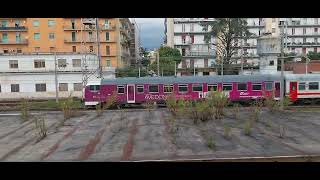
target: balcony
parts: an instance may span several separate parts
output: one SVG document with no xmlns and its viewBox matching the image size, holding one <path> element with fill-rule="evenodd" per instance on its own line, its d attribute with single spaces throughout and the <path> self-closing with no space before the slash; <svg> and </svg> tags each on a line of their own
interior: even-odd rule
<svg viewBox="0 0 320 180">
<path fill-rule="evenodd" d="M 320 36 L 320 34 L 316 32 L 312 32 L 314 33 L 306 34 L 296 34 L 292 35 L 288 34 L 287 36 L 290 37 L 316 37 Z"/>
<path fill-rule="evenodd" d="M 27 39 L 23 39 L 19 41 L 3 41 L 1 38 L 0 40 L 0 44 L 5 45 L 21 45 L 19 44 L 23 45 L 28 44 L 28 40 Z"/>
<path fill-rule="evenodd" d="M 109 26 L 101 25 L 103 26 L 99 28 L 102 30 L 115 30 L 116 28 L 116 26 Z"/>
<path fill-rule="evenodd" d="M 289 47 L 320 47 L 320 42 L 308 42 L 302 43 L 303 42 L 294 43 L 296 42 L 292 43 L 288 42 L 287 45 Z"/>
<path fill-rule="evenodd" d="M 183 57 L 215 57 L 215 52 L 213 51 L 187 51 Z"/>
<path fill-rule="evenodd" d="M 28 30 L 27 27 L 23 26 L 18 26 L 16 27 L 0 27 L 0 31 L 27 31 Z"/>
<path fill-rule="evenodd" d="M 63 42 L 68 43 L 81 43 L 81 40 L 80 39 L 76 39 L 68 38 L 63 40 L 65 41 Z"/>
</svg>

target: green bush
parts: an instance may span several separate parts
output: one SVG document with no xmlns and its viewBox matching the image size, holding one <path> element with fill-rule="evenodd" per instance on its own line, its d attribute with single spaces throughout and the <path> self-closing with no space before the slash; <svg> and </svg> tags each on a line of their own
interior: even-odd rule
<svg viewBox="0 0 320 180">
<path fill-rule="evenodd" d="M 29 113 L 30 109 L 30 105 L 28 99 L 23 99 L 22 98 L 20 107 L 21 113 L 21 117 L 23 121 L 24 122 L 29 120 L 30 116 L 30 111 Z"/>
<path fill-rule="evenodd" d="M 168 96 L 167 97 L 165 101 L 167 107 L 172 114 L 172 115 L 176 116 L 177 115 L 178 105 L 176 97 L 174 93 L 173 93 Z"/>
<path fill-rule="evenodd" d="M 208 92 L 208 102 L 210 107 L 213 108 L 214 112 L 214 116 L 216 119 L 220 119 L 224 114 L 224 108 L 229 104 L 229 100 L 227 96 L 223 93 L 225 92 L 217 91 L 210 91 L 212 92 Z"/>
</svg>

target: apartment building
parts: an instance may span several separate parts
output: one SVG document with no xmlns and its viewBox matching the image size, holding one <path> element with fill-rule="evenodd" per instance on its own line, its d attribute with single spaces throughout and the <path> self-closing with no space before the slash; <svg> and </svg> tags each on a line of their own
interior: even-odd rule
<svg viewBox="0 0 320 180">
<path fill-rule="evenodd" d="M 165 18 L 165 24 L 166 44 L 171 47 L 179 49 L 183 57 L 181 62 L 177 68 L 177 75 L 188 75 L 193 74 L 194 69 L 197 71 L 195 75 L 211 75 L 215 73 L 212 67 L 215 59 L 216 54 L 213 48 L 208 44 L 204 40 L 204 36 L 207 32 L 203 30 L 202 25 L 201 27 L 200 22 L 205 21 L 213 21 L 213 18 Z M 212 42 L 216 41 L 212 38 Z"/>
<path fill-rule="evenodd" d="M 16 100 L 20 98 L 45 99 L 55 98 L 56 86 L 56 77 L 57 81 L 59 98 L 64 98 L 69 96 L 81 98 L 83 94 L 83 71 L 82 63 L 83 54 L 66 53 L 21 53 L 19 54 L 8 54 L 0 56 L 0 100 Z M 86 55 L 87 61 L 88 61 L 86 70 L 91 71 L 97 70 L 98 65 L 98 59 L 96 55 L 92 53 Z M 115 68 L 111 67 L 103 67 L 103 77 L 108 78 L 115 78 Z M 93 74 L 89 76 L 88 81 L 93 82 L 99 81 L 99 77 Z"/>
<path fill-rule="evenodd" d="M 102 66 L 111 67 L 122 67 L 130 65 L 131 56 L 129 48 L 134 41 L 131 24 L 129 18 L 98 18 L 98 26 L 99 30 L 97 30 L 95 24 L 85 24 L 83 20 L 85 18 L 0 18 L 0 54 L 30 53 L 35 52 L 41 53 L 46 52 L 70 52 L 74 53 L 93 52 L 97 53 L 97 32 L 99 32 L 100 51 Z"/>
<path fill-rule="evenodd" d="M 284 37 L 284 49 L 286 53 L 307 54 L 309 51 L 318 52 L 320 47 L 319 18 L 247 18 L 247 23 L 249 30 L 254 35 L 238 41 L 239 47 L 238 53 L 232 57 L 239 65 L 241 62 L 240 58 L 242 55 L 243 63 L 252 67 L 259 65 L 259 57 L 257 53 L 257 39 L 264 33 L 270 33 L 275 36 L 280 36 L 282 27 L 283 27 Z M 198 71 L 197 75 L 208 75 L 208 73 L 204 71 L 206 64 L 201 62 L 206 60 L 202 53 L 193 53 L 192 59 L 189 54 L 196 46 L 204 43 L 203 47 L 207 48 L 205 44 L 202 40 L 205 33 L 200 25 L 201 22 L 205 21 L 214 20 L 214 18 L 166 18 L 165 23 L 165 30 L 166 38 L 165 42 L 167 46 L 178 48 L 184 57 L 182 63 L 178 66 L 178 70 L 183 69 L 183 63 L 194 60 L 193 64 L 197 64 Z M 217 59 L 212 58 L 213 63 Z M 240 45 L 242 42 L 242 48 Z M 177 75 L 183 75 L 181 73 Z M 212 53 L 215 54 L 214 50 Z"/>
</svg>

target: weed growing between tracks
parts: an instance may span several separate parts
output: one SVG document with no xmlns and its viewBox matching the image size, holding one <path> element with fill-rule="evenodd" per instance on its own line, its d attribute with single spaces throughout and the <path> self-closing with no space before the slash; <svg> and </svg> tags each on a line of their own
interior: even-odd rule
<svg viewBox="0 0 320 180">
<path fill-rule="evenodd" d="M 96 106 L 97 117 L 100 117 L 106 109 L 108 109 L 112 107 L 116 104 L 117 96 L 117 92 L 115 91 L 114 90 L 111 96 L 107 96 L 106 101 L 104 104 L 100 99 L 100 103 L 97 105 Z"/>
<path fill-rule="evenodd" d="M 44 114 L 40 114 L 36 116 L 35 116 L 34 120 L 35 126 L 36 135 L 38 138 L 37 137 L 37 142 L 41 141 L 43 139 L 47 136 L 47 131 L 48 131 L 45 121 L 45 116 Z"/>
<path fill-rule="evenodd" d="M 21 118 L 23 122 L 25 122 L 29 120 L 30 116 L 30 111 L 29 113 L 30 109 L 30 105 L 28 99 L 23 99 L 22 98 L 20 107 L 21 111 Z"/>
</svg>

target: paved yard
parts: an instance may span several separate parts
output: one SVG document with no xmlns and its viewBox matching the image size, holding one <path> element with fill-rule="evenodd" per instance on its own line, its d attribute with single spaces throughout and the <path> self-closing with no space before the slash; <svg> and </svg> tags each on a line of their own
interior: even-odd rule
<svg viewBox="0 0 320 180">
<path fill-rule="evenodd" d="M 166 108 L 152 110 L 150 113 L 146 110 L 129 109 L 104 112 L 103 116 L 97 117 L 94 111 L 81 112 L 78 116 L 65 121 L 63 125 L 58 124 L 63 118 L 62 112 L 45 112 L 45 121 L 48 128 L 48 135 L 39 142 L 33 120 L 22 123 L 20 116 L 10 113 L 0 115 L 0 161 L 119 161 L 173 159 L 204 158 L 230 158 L 243 157 L 272 156 L 311 155 L 320 155 L 320 112 L 294 112 L 290 111 L 271 113 L 265 110 L 260 113 L 260 121 L 253 123 L 251 135 L 244 135 L 244 122 L 248 119 L 251 109 L 241 109 L 240 119 L 234 119 L 230 113 L 222 120 L 212 120 L 195 125 L 192 120 L 185 118 L 176 118 L 174 126 L 172 122 L 172 116 Z M 230 127 L 230 138 L 225 137 L 225 126 Z M 284 129 L 284 137 L 280 138 L 280 129 Z"/>
</svg>

